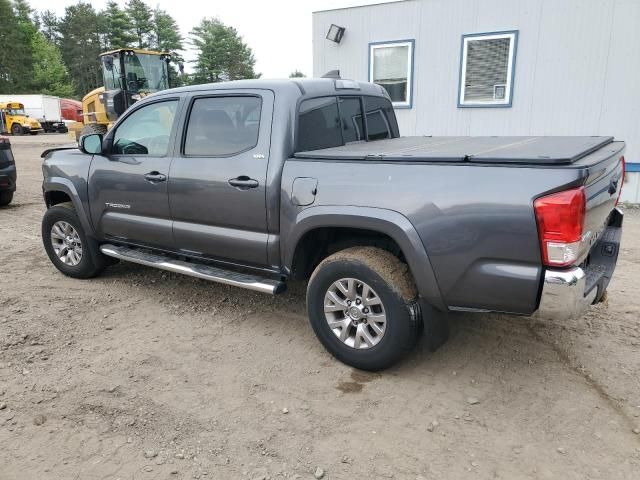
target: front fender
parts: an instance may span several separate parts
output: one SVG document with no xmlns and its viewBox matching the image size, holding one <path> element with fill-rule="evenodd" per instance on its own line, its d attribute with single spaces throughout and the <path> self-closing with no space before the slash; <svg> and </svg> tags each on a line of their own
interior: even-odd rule
<svg viewBox="0 0 640 480">
<path fill-rule="evenodd" d="M 69 179 L 62 177 L 51 177 L 45 179 L 43 183 L 43 193 L 58 191 L 63 192 L 69 196 L 78 216 L 84 230 L 87 235 L 94 236 L 94 231 L 87 212 L 74 183 Z"/>
<path fill-rule="evenodd" d="M 314 229 L 326 227 L 340 227 L 366 229 L 387 235 L 395 241 L 403 252 L 416 283 L 420 295 L 434 307 L 443 311 L 448 310 L 442 298 L 429 257 L 415 228 L 406 217 L 395 211 L 370 207 L 342 206 L 317 206 L 304 209 L 296 217 L 289 233 L 285 237 L 282 254 L 284 265 L 289 271 L 292 267 L 294 253 L 299 242 L 305 234 Z"/>
</svg>

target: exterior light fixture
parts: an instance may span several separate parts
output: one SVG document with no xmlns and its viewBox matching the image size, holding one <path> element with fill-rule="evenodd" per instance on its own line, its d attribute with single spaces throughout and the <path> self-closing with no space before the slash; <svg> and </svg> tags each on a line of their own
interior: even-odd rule
<svg viewBox="0 0 640 480">
<path fill-rule="evenodd" d="M 345 31 L 345 27 L 343 27 L 333 24 L 331 25 L 326 36 L 327 39 L 334 42 L 338 44 L 340 43 L 343 37 Z"/>
</svg>

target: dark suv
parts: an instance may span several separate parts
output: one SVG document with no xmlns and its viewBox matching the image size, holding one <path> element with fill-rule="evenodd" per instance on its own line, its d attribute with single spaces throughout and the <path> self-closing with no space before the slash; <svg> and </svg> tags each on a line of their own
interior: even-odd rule
<svg viewBox="0 0 640 480">
<path fill-rule="evenodd" d="M 0 207 L 10 204 L 13 198 L 13 195 L 16 189 L 16 180 L 17 176 L 15 164 L 11 148 L 9 137 L 0 136 Z"/>
</svg>

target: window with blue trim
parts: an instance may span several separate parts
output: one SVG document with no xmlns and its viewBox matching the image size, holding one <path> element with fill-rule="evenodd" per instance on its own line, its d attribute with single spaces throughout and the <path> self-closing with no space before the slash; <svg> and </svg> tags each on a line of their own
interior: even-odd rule
<svg viewBox="0 0 640 480">
<path fill-rule="evenodd" d="M 369 61 L 369 81 L 380 85 L 387 90 L 394 107 L 411 107 L 412 89 L 413 49 L 414 45 L 413 41 L 397 41 L 394 42 L 370 44 Z"/>
<path fill-rule="evenodd" d="M 462 43 L 459 100 L 458 105 L 462 107 L 495 106 L 511 106 L 512 99 L 515 62 L 515 56 L 517 41 L 517 31 L 495 33 L 463 35 Z"/>
</svg>

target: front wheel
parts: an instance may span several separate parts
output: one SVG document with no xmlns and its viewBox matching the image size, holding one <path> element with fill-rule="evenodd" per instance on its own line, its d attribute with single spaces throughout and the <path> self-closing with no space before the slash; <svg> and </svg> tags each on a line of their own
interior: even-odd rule
<svg viewBox="0 0 640 480">
<path fill-rule="evenodd" d="M 310 323 L 318 338 L 327 350 L 339 360 L 358 369 L 369 370 L 380 370 L 391 366 L 413 347 L 419 335 L 421 323 L 419 310 L 416 306 L 417 291 L 407 265 L 387 251 L 372 247 L 353 247 L 335 253 L 320 263 L 311 276 L 307 291 L 307 307 Z"/>
<path fill-rule="evenodd" d="M 23 128 L 21 125 L 14 123 L 11 128 L 11 131 L 12 135 L 17 136 L 19 136 L 23 134 L 24 132 Z"/>
<path fill-rule="evenodd" d="M 107 264 L 106 258 L 99 250 L 96 242 L 87 237 L 76 213 L 70 204 L 61 204 L 52 207 L 45 212 L 42 223 L 42 236 L 44 247 L 51 261 L 58 270 L 67 276 L 84 279 L 94 277 L 101 273 Z"/>
</svg>

